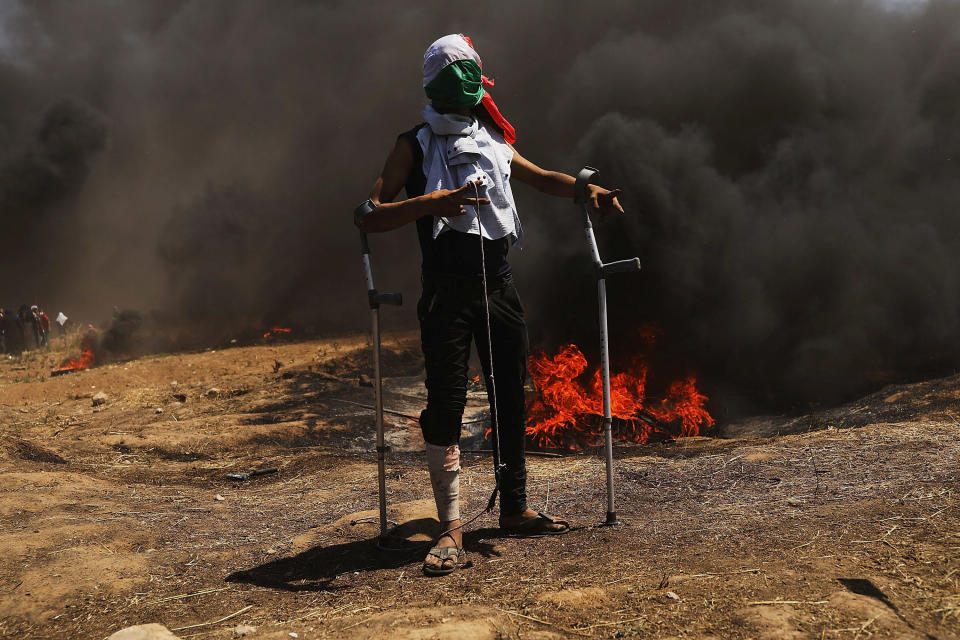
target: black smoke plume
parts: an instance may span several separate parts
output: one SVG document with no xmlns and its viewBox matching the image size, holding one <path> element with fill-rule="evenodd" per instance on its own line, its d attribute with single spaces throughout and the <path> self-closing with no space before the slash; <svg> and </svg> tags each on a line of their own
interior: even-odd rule
<svg viewBox="0 0 960 640">
<path fill-rule="evenodd" d="M 617 359 L 627 359 L 650 323 L 660 328 L 663 367 L 696 370 L 731 410 L 795 407 L 838 399 L 887 380 L 947 370 L 960 364 L 960 223 L 955 211 L 960 195 L 960 4 L 950 0 L 885 4 L 863 0 L 653 0 L 573 2 L 388 3 L 193 0 L 122 3 L 93 1 L 4 2 L 0 12 L 0 201 L 4 224 L 1 297 L 9 308 L 22 298 L 90 315 L 113 305 L 155 310 L 169 322 L 222 334 L 283 321 L 324 331 L 365 330 L 364 289 L 350 212 L 366 195 L 396 135 L 421 120 L 420 56 L 432 39 L 452 31 L 470 34 L 497 84 L 492 94 L 519 132 L 518 151 L 540 165 L 573 173 L 586 162 L 601 168 L 602 183 L 623 188 L 627 216 L 598 228 L 602 251 L 609 259 L 640 255 L 643 275 L 611 280 L 611 332 Z M 512 258 L 536 344 L 595 343 L 595 294 L 574 206 L 515 185 L 528 246 Z M 418 253 L 412 228 L 371 239 L 380 287 L 416 297 Z M 413 325 L 412 302 L 387 322 Z"/>
</svg>

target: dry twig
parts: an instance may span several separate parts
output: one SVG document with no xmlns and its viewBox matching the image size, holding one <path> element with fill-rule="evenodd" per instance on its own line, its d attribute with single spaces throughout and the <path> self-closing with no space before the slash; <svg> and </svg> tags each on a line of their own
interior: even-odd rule
<svg viewBox="0 0 960 640">
<path fill-rule="evenodd" d="M 251 609 L 255 605 L 249 605 L 233 613 L 223 617 L 217 620 L 174 628 L 170 631 L 179 631 L 218 624 L 225 621 L 233 618 Z"/>
<path fill-rule="evenodd" d="M 213 588 L 192 593 L 166 597 L 146 603 L 146 605 L 151 605 L 174 600 L 184 599 L 186 598 L 214 593 L 230 589 L 230 587 L 225 587 L 223 588 Z"/>
</svg>

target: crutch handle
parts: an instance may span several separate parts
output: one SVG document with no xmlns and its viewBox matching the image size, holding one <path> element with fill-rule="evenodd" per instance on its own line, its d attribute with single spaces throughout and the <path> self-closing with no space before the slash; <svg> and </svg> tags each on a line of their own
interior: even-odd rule
<svg viewBox="0 0 960 640">
<path fill-rule="evenodd" d="M 639 258 L 635 257 L 634 258 L 606 263 L 602 265 L 601 270 L 604 275 L 612 273 L 631 272 L 639 272 L 641 269 L 641 264 Z"/>
<path fill-rule="evenodd" d="M 574 188 L 575 192 L 574 200 L 578 204 L 582 204 L 586 203 L 588 198 L 587 187 L 599 172 L 597 169 L 589 166 L 584 166 L 577 175 Z"/>
<path fill-rule="evenodd" d="M 382 304 L 398 306 L 402 305 L 402 293 L 379 293 L 376 289 L 368 290 L 368 297 L 371 308 L 375 308 Z"/>
</svg>

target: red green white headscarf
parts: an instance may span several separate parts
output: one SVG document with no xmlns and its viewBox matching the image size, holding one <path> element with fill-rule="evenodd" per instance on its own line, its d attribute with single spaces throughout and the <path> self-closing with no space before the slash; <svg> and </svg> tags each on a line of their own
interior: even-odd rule
<svg viewBox="0 0 960 640">
<path fill-rule="evenodd" d="M 516 141 L 516 131 L 500 112 L 486 88 L 494 86 L 494 82 L 481 74 L 482 63 L 469 38 L 461 34 L 452 34 L 442 37 L 431 44 L 424 55 L 423 72 L 423 85 L 426 93 L 437 106 L 461 108 L 470 108 L 480 104 L 491 118 L 501 130 L 505 141 L 511 144 Z"/>
</svg>

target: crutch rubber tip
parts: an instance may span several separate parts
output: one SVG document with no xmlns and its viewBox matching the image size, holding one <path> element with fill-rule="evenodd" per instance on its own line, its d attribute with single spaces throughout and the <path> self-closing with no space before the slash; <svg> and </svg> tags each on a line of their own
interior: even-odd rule
<svg viewBox="0 0 960 640">
<path fill-rule="evenodd" d="M 606 515 L 606 520 L 604 524 L 606 526 L 613 526 L 621 524 L 617 517 L 615 512 L 608 511 Z"/>
</svg>

